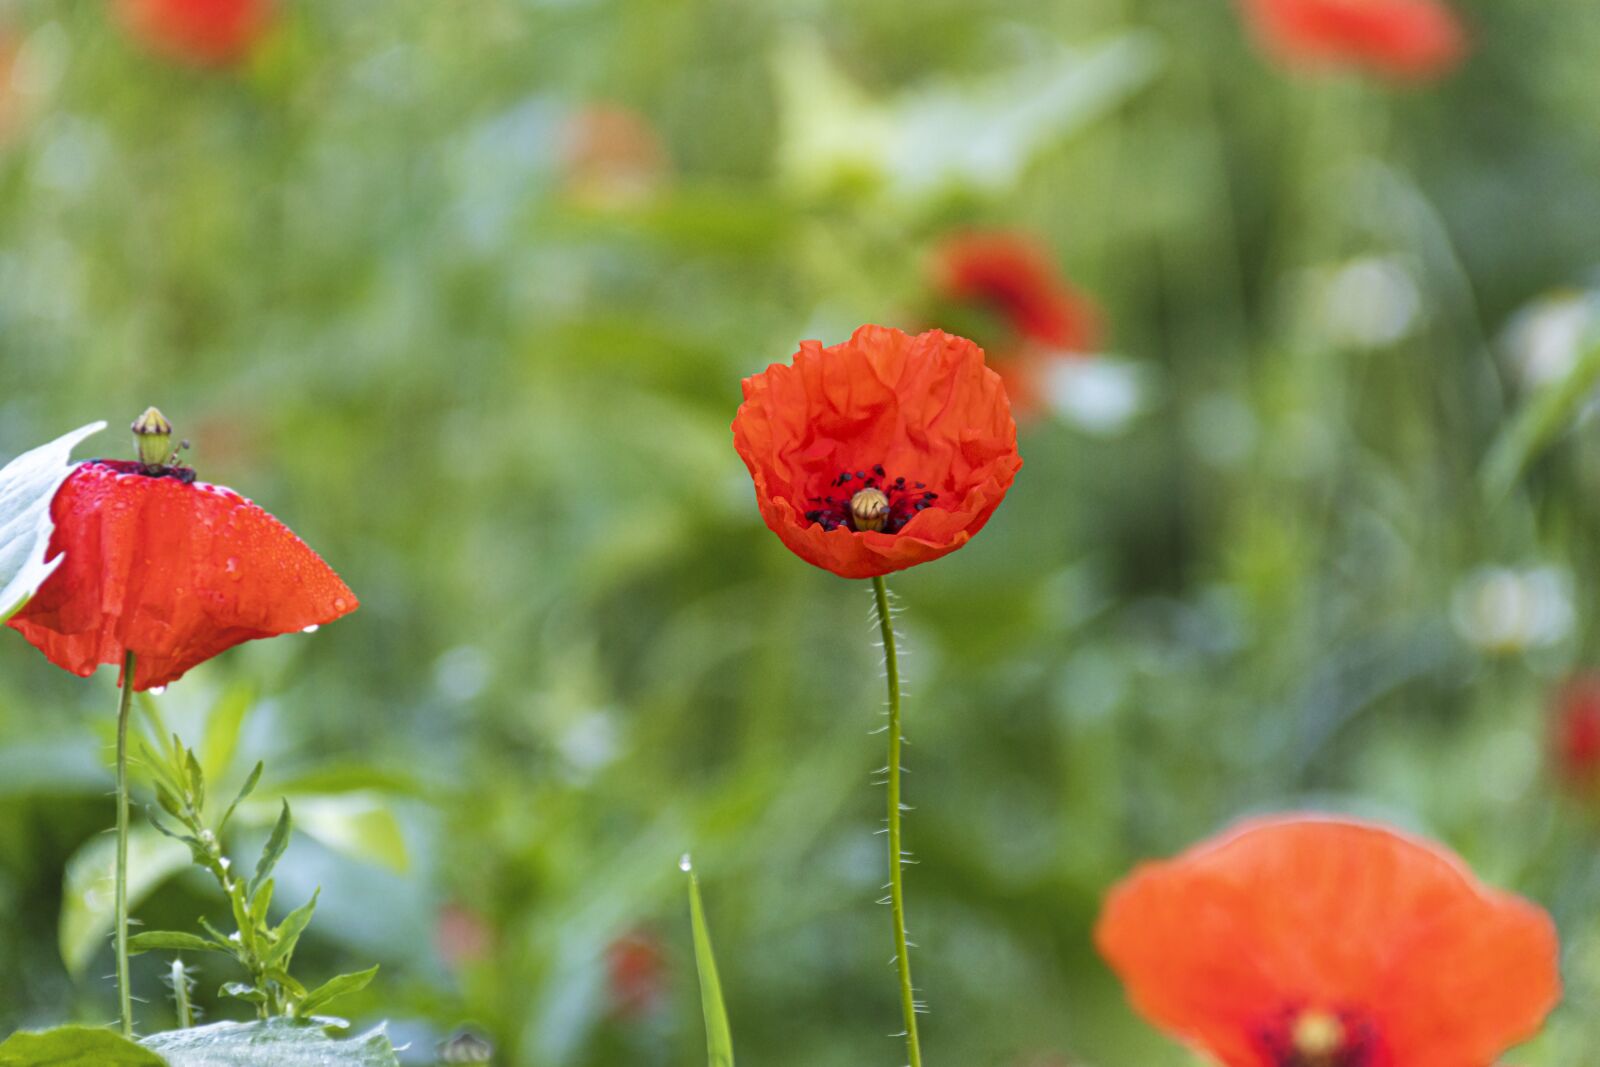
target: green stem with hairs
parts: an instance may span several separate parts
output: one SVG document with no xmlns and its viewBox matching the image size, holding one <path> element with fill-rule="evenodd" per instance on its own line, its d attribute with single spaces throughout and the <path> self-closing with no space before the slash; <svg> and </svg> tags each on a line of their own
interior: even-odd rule
<svg viewBox="0 0 1600 1067">
<path fill-rule="evenodd" d="M 127 650 L 124 660 L 117 728 L 116 769 L 117 804 L 117 847 L 115 873 L 115 928 L 114 933 L 121 1029 L 125 1038 L 133 1035 L 133 1018 L 128 956 L 128 927 L 127 878 L 130 808 L 127 771 L 127 738 L 135 671 L 135 653 Z"/>
<path fill-rule="evenodd" d="M 872 579 L 879 625 L 883 644 L 888 691 L 887 833 L 890 874 L 890 901 L 893 919 L 896 959 L 909 1067 L 921 1067 L 921 1051 L 917 1025 L 915 991 L 911 975 L 904 905 L 901 784 L 902 714 L 898 659 L 887 588 L 883 578 L 878 576 Z"/>
</svg>

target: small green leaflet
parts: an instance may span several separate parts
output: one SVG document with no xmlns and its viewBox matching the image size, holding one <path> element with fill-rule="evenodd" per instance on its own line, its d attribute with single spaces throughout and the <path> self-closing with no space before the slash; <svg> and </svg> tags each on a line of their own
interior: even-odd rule
<svg viewBox="0 0 1600 1067">
<path fill-rule="evenodd" d="M 22 454 L 0 469 L 0 623 L 18 611 L 59 565 L 61 556 L 47 562 L 45 557 L 54 527 L 49 508 L 58 488 L 71 472 L 70 453 L 79 442 L 106 427 L 103 421 L 90 424 Z"/>
</svg>

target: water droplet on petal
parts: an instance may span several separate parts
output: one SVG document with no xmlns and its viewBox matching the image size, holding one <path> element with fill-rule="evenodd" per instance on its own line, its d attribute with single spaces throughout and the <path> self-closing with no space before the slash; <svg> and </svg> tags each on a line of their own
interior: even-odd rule
<svg viewBox="0 0 1600 1067">
<path fill-rule="evenodd" d="M 312 634 L 316 632 L 320 629 L 320 626 L 316 624 L 312 624 L 303 628 L 301 632 L 305 634 Z"/>
<path fill-rule="evenodd" d="M 154 686 L 149 689 L 150 695 L 157 696 L 164 694 L 167 688 L 164 684 L 159 686 Z"/>
<path fill-rule="evenodd" d="M 240 561 L 235 557 L 230 557 L 225 561 L 224 572 L 231 580 L 237 581 L 242 578 L 242 569 L 240 565 Z"/>
<path fill-rule="evenodd" d="M 338 611 L 344 611 L 347 605 L 346 599 L 342 597 L 336 597 L 333 601 L 334 608 Z"/>
</svg>

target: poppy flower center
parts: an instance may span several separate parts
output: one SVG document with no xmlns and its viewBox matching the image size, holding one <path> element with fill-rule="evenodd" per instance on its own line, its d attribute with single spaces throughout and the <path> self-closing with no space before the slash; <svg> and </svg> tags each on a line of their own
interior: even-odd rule
<svg viewBox="0 0 1600 1067">
<path fill-rule="evenodd" d="M 1331 1011 L 1319 1009 L 1299 1009 L 1285 1012 L 1262 1030 L 1262 1042 L 1274 1067 L 1377 1067 L 1377 1036 L 1371 1024 L 1348 1011 Z"/>
<path fill-rule="evenodd" d="M 819 524 L 830 531 L 841 527 L 858 532 L 875 531 L 896 534 L 917 514 L 937 505 L 940 495 L 919 481 L 910 481 L 904 476 L 889 477 L 883 464 L 876 464 L 869 469 L 842 471 L 825 485 L 827 492 L 807 497 L 811 508 L 805 512 L 806 522 Z"/>
</svg>

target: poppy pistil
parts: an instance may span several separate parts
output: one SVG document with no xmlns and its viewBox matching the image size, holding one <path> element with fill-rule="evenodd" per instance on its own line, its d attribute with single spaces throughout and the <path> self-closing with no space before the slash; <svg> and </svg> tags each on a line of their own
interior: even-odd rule
<svg viewBox="0 0 1600 1067">
<path fill-rule="evenodd" d="M 858 491 L 851 498 L 849 504 L 853 528 L 858 531 L 879 531 L 883 530 L 890 514 L 890 503 L 887 495 L 881 489 L 870 487 Z"/>
<path fill-rule="evenodd" d="M 188 440 L 181 441 L 175 449 L 172 444 L 173 426 L 156 407 L 151 406 L 133 422 L 130 428 L 133 434 L 140 462 L 148 475 L 160 477 L 176 466 L 176 460 L 180 451 L 189 447 Z"/>
<path fill-rule="evenodd" d="M 1291 1062 L 1298 1067 L 1332 1067 L 1339 1063 L 1339 1055 L 1346 1045 L 1346 1029 L 1338 1017 L 1325 1011 L 1307 1010 L 1300 1014 L 1293 1024 L 1292 1041 L 1295 1056 Z"/>
</svg>

